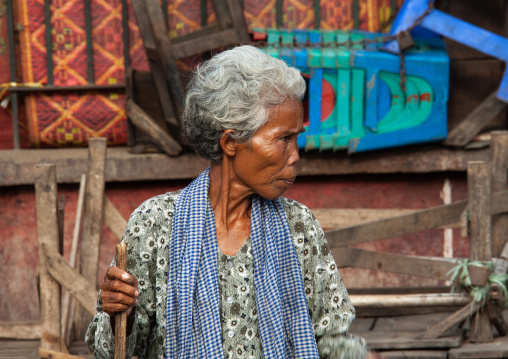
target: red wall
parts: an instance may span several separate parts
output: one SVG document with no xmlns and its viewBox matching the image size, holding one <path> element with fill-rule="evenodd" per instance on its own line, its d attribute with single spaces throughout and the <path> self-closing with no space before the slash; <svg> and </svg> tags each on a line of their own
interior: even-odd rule
<svg viewBox="0 0 508 359">
<path fill-rule="evenodd" d="M 434 174 L 402 175 L 361 175 L 299 178 L 292 189 L 286 192 L 286 196 L 298 200 L 311 208 L 407 208 L 420 209 L 443 204 L 440 194 L 445 179 L 449 178 L 452 185 L 452 196 L 454 201 L 467 198 L 467 187 L 465 174 L 438 173 Z M 0 187 L 0 279 L 0 321 L 37 320 L 39 315 L 36 284 L 36 277 L 38 262 L 35 192 L 31 185 L 19 187 Z M 106 187 L 106 195 L 118 209 L 125 218 L 144 200 L 155 195 L 184 187 L 189 181 L 122 183 L 108 183 Z M 414 255 L 442 256 L 443 247 L 443 230 L 431 230 L 392 239 L 379 241 L 361 246 L 368 249 Z M 342 268 L 341 272 L 347 287 L 420 286 L 440 284 L 435 280 L 357 269 Z M 59 185 L 59 193 L 64 195 L 66 200 L 65 221 L 65 244 L 64 253 L 67 258 L 72 237 L 78 192 L 78 185 Z M 113 256 L 117 240 L 109 229 L 104 225 L 100 262 L 99 279 L 102 277 Z M 468 241 L 460 238 L 458 231 L 454 231 L 454 256 L 468 256 Z"/>
</svg>

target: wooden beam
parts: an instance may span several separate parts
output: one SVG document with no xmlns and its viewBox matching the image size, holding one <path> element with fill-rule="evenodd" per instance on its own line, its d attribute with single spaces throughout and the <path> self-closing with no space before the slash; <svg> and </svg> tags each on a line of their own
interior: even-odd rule
<svg viewBox="0 0 508 359">
<path fill-rule="evenodd" d="M 501 191 L 507 189 L 507 177 L 508 155 L 508 131 L 497 131 L 492 133 L 491 138 L 491 145 L 490 145 L 492 153 L 491 159 L 492 163 L 492 192 Z M 494 215 L 492 218 L 492 253 L 494 257 L 499 257 L 504 246 L 507 241 L 508 214 L 504 213 L 505 214 Z"/>
<path fill-rule="evenodd" d="M 82 357 L 81 357 L 56 351 L 39 348 L 38 352 L 38 356 L 42 358 L 49 359 L 87 359 Z"/>
<path fill-rule="evenodd" d="M 125 231 L 127 225 L 127 221 L 120 213 L 110 200 L 105 196 L 104 201 L 104 221 L 106 224 L 116 236 L 118 240 L 121 240 Z"/>
<path fill-rule="evenodd" d="M 325 232 L 326 237 L 331 248 L 363 243 L 387 238 L 391 238 L 428 229 L 433 229 L 453 225 L 458 222 L 463 211 L 467 205 L 467 200 L 454 202 L 450 204 L 417 211 L 404 215 L 388 218 L 340 229 L 330 230 Z M 493 193 L 491 200 L 491 214 L 496 214 L 508 212 L 508 190 Z"/>
<path fill-rule="evenodd" d="M 351 295 L 350 297 L 351 301 L 355 308 L 367 308 L 371 307 L 380 308 L 403 307 L 437 306 L 458 306 L 465 305 L 471 302 L 471 296 L 468 294 L 441 293 L 439 294 L 427 294 L 397 295 L 385 295 L 381 294 L 375 295 Z"/>
<path fill-rule="evenodd" d="M 426 258 L 422 257 L 410 256 L 384 252 L 369 251 L 357 248 L 347 247 L 332 249 L 332 254 L 338 267 L 354 267 L 420 276 L 442 280 L 450 280 L 448 273 L 457 265 L 453 260 Z M 490 273 L 488 269 L 483 267 L 474 267 L 469 267 L 471 281 L 476 285 L 482 286 L 486 284 L 488 277 Z"/>
<path fill-rule="evenodd" d="M 467 204 L 466 200 L 453 203 L 415 212 L 411 214 L 404 215 L 376 221 L 341 229 L 328 231 L 325 234 L 331 248 L 336 248 L 341 246 L 345 246 L 373 241 L 381 239 L 395 237 L 427 229 L 432 229 L 451 224 L 456 223 L 459 219 L 462 212 Z"/>
<path fill-rule="evenodd" d="M 99 256 L 103 218 L 104 189 L 105 187 L 104 175 L 105 171 L 106 147 L 107 143 L 105 138 L 91 138 L 89 141 L 89 151 L 88 168 L 86 173 L 85 200 L 85 210 L 80 261 L 80 271 L 84 278 L 91 284 L 92 288 L 98 288 L 97 282 L 98 278 L 99 262 Z M 76 316 L 76 332 L 78 336 L 84 336 L 92 316 L 81 309 Z"/>
<path fill-rule="evenodd" d="M 89 164 L 86 177 L 85 202 L 85 214 L 83 226 L 83 240 L 81 254 L 81 274 L 91 283 L 93 287 L 97 287 L 98 270 L 99 262 L 99 250 L 100 246 L 103 217 L 104 190 L 105 186 L 104 177 L 105 168 L 106 148 L 107 143 L 105 138 L 91 138 L 89 144 Z"/>
<path fill-rule="evenodd" d="M 167 155 L 174 156 L 178 155 L 182 149 L 179 143 L 174 139 L 165 131 L 140 107 L 130 98 L 125 105 L 125 113 L 135 126 L 147 134 L 154 143 Z"/>
<path fill-rule="evenodd" d="M 468 116 L 456 127 L 451 131 L 444 143 L 449 146 L 464 146 L 488 124 L 493 119 L 507 107 L 507 103 L 498 99 L 497 94 L 498 90 L 497 89 L 492 93 Z"/>
<path fill-rule="evenodd" d="M 36 179 L 35 183 L 37 215 L 37 229 L 39 249 L 39 284 L 40 306 L 41 334 L 41 344 L 42 348 L 50 350 L 62 351 L 62 345 L 60 319 L 60 286 L 48 272 L 48 265 L 43 248 L 46 247 L 52 249 L 58 253 L 59 234 L 57 212 L 57 197 L 56 166 L 51 164 L 41 164 L 36 167 Z"/>
<path fill-rule="evenodd" d="M 69 264 L 59 253 L 48 247 L 44 246 L 46 256 L 47 268 L 52 277 L 62 285 L 82 306 L 89 313 L 93 316 L 96 311 L 96 304 L 98 296 L 98 292 L 94 285 L 90 284 L 86 279 L 73 268 Z"/>
<path fill-rule="evenodd" d="M 479 308 L 479 303 L 475 301 L 472 301 L 458 311 L 454 313 L 442 321 L 429 328 L 420 336 L 417 338 L 428 339 L 433 339 L 439 337 L 452 328 L 469 317 L 476 312 Z"/>
<path fill-rule="evenodd" d="M 368 173 L 372 174 L 393 173 L 422 173 L 452 171 L 465 172 L 468 161 L 490 159 L 490 149 L 468 150 L 448 150 L 436 145 L 421 145 L 416 148 L 390 149 L 355 154 L 350 156 L 345 152 L 302 152 L 300 161 L 296 165 L 299 176 L 335 175 Z M 175 158 L 162 154 L 147 153 L 143 154 L 132 154 L 127 147 L 108 148 L 105 178 L 106 182 L 123 182 L 128 181 L 194 179 L 211 164 L 194 153 L 184 153 Z M 57 183 L 79 183 L 81 174 L 87 170 L 87 149 L 76 148 L 74 149 L 38 149 L 0 150 L 0 186 L 29 185 L 34 184 L 34 166 L 39 163 L 50 162 L 57 165 Z"/>
<path fill-rule="evenodd" d="M 484 261 L 488 261 L 492 259 L 491 233 L 491 182 L 492 171 L 490 162 L 477 161 L 468 163 L 468 190 L 470 221 L 470 259 Z M 469 341 L 475 343 L 487 343 L 493 341 L 493 331 L 487 311 L 483 308 L 479 313 L 474 315 L 471 321 L 470 330 Z"/>
<path fill-rule="evenodd" d="M 24 339 L 22 340 L 41 339 L 41 321 L 35 321 L 33 322 L 0 322 L 0 338 L 5 339 Z"/>
</svg>

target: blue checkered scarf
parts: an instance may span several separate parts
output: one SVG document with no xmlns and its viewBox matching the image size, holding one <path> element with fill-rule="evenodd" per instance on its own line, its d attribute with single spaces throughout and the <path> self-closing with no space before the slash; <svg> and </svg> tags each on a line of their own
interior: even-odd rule
<svg viewBox="0 0 508 359">
<path fill-rule="evenodd" d="M 220 300 L 217 267 L 217 256 L 218 250 L 214 214 L 208 197 L 209 181 L 209 168 L 178 195 L 173 221 L 170 245 L 167 308 L 166 337 L 166 358 L 224 358 L 220 317 Z M 259 328 L 262 344 L 263 358 L 319 358 L 304 292 L 301 270 L 285 214 L 279 200 L 272 201 L 254 195 L 252 200 L 251 221 L 251 234 L 254 263 L 254 278 Z"/>
</svg>

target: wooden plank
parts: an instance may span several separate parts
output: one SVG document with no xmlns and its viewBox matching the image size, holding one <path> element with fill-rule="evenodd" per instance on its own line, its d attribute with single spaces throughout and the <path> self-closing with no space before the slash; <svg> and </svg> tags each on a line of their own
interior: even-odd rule
<svg viewBox="0 0 508 359">
<path fill-rule="evenodd" d="M 151 117 L 132 100 L 128 100 L 125 106 L 125 110 L 126 114 L 135 126 L 144 131 L 163 152 L 171 156 L 175 156 L 179 154 L 182 149 L 179 143 L 161 128 Z"/>
<path fill-rule="evenodd" d="M 434 339 L 416 339 L 415 336 L 420 332 L 398 331 L 382 332 L 371 331 L 367 332 L 359 332 L 358 335 L 366 339 L 368 348 L 372 350 L 409 349 L 435 349 L 454 348 L 459 347 L 462 343 L 462 331 L 456 331 L 450 336 Z"/>
<path fill-rule="evenodd" d="M 81 273 L 85 279 L 89 281 L 93 287 L 97 287 L 99 255 L 103 217 L 104 197 L 104 192 L 105 184 L 104 180 L 106 149 L 106 138 L 91 138 L 89 144 L 89 165 L 86 177 L 85 202 L 85 214 L 83 226 L 83 234 L 81 254 Z"/>
<path fill-rule="evenodd" d="M 301 160 L 296 164 L 298 175 L 303 176 L 356 174 L 361 173 L 421 173 L 451 171 L 465 171 L 468 161 L 490 159 L 490 149 L 482 149 L 466 151 L 445 149 L 437 145 L 421 145 L 416 148 L 390 149 L 356 154 L 349 157 L 346 152 L 300 153 Z M 158 180 L 193 179 L 209 166 L 209 162 L 193 153 L 186 153 L 176 157 L 169 157 L 163 154 L 148 153 L 144 154 L 132 154 L 127 147 L 108 148 L 105 181 L 111 182 Z M 38 149 L 0 150 L 0 186 L 29 185 L 34 184 L 34 166 L 39 163 L 50 162 L 57 165 L 57 183 L 79 183 L 81 174 L 87 171 L 87 149 L 61 149 Z"/>
<path fill-rule="evenodd" d="M 462 213 L 467 205 L 467 201 L 458 201 L 448 205 L 444 205 L 418 211 L 408 214 L 380 220 L 340 229 L 326 231 L 325 234 L 331 248 L 334 248 L 373 241 L 381 239 L 395 237 L 427 229 L 432 229 L 446 226 L 454 224 L 459 220 Z M 498 214 L 508 211 L 508 191 L 501 191 L 493 194 L 491 200 L 491 214 Z"/>
<path fill-rule="evenodd" d="M 449 316 L 452 312 L 446 313 L 435 313 L 423 315 L 412 315 L 396 317 L 378 317 L 373 330 L 378 331 L 413 331 L 411 332 L 422 331 L 438 323 Z"/>
<path fill-rule="evenodd" d="M 455 326 L 469 317 L 478 310 L 479 306 L 478 302 L 472 301 L 461 309 L 443 320 L 429 328 L 422 334 L 420 338 L 427 339 L 437 338 Z"/>
<path fill-rule="evenodd" d="M 118 240 L 121 240 L 125 231 L 127 225 L 127 221 L 120 213 L 106 196 L 104 199 L 104 221 L 106 224 L 116 236 Z"/>
<path fill-rule="evenodd" d="M 314 209 L 313 207 L 312 212 L 323 228 L 328 229 L 339 229 L 383 219 L 417 212 L 419 210 L 413 209 L 402 209 L 380 208 L 334 208 Z M 460 228 L 460 221 L 452 224 L 440 227 L 441 228 Z"/>
<path fill-rule="evenodd" d="M 443 143 L 450 146 L 464 146 L 476 135 L 494 118 L 505 109 L 508 105 L 507 103 L 498 99 L 496 95 L 498 90 L 496 89 L 467 117 L 456 127 L 451 132 Z"/>
<path fill-rule="evenodd" d="M 229 44 L 233 44 L 238 42 L 238 37 L 235 29 L 229 29 L 217 33 L 213 33 L 209 34 L 205 37 L 197 39 L 193 39 L 185 42 L 175 44 L 171 47 L 175 58 L 181 58 L 212 50 L 222 46 L 225 46 Z"/>
<path fill-rule="evenodd" d="M 433 350 L 404 350 L 402 351 L 385 351 L 378 353 L 379 357 L 382 359 L 448 359 L 448 351 L 446 350 L 441 351 Z"/>
<path fill-rule="evenodd" d="M 103 207 L 105 183 L 104 178 L 105 169 L 106 147 L 107 143 L 105 138 L 91 138 L 89 141 L 89 153 L 88 168 L 86 173 L 85 200 L 85 210 L 80 261 L 80 271 L 84 278 L 91 284 L 92 288 L 98 288 L 97 282 L 98 278 L 99 262 L 99 256 L 103 218 Z M 76 321 L 75 325 L 77 335 L 83 337 L 85 333 L 92 316 L 86 311 L 80 309 L 76 316 Z"/>
<path fill-rule="evenodd" d="M 507 171 L 506 169 L 508 165 L 508 131 L 496 131 L 491 134 L 491 143 L 490 145 L 492 153 L 491 159 L 492 163 L 492 192 L 501 191 L 507 189 Z M 494 257 L 499 257 L 506 242 L 508 241 L 506 236 L 508 225 L 508 214 L 495 215 L 492 218 L 492 253 Z"/>
<path fill-rule="evenodd" d="M 466 200 L 419 211 L 414 213 L 368 223 L 337 230 L 326 231 L 325 234 L 331 248 L 334 248 L 373 241 L 380 239 L 394 237 L 427 229 L 431 229 L 450 224 L 456 223 L 467 204 Z"/>
<path fill-rule="evenodd" d="M 82 226 L 82 219 L 86 182 L 86 175 L 82 173 L 78 195 L 78 200 L 76 208 L 76 214 L 70 253 L 69 258 L 69 265 L 73 268 L 80 270 L 76 264 L 78 249 L 79 240 Z M 71 327 L 74 320 L 75 311 L 76 307 L 74 301 L 70 296 L 69 292 L 65 292 L 62 302 L 62 336 L 66 345 L 69 346 L 70 342 Z"/>
<path fill-rule="evenodd" d="M 506 337 L 499 337 L 494 339 L 493 343 L 470 343 L 464 342 L 462 346 L 458 348 L 450 349 L 449 354 L 449 359 L 479 359 L 502 358 L 508 358 L 508 341 Z"/>
<path fill-rule="evenodd" d="M 39 348 L 38 354 L 41 358 L 52 359 L 85 359 L 85 358 L 69 354 L 62 353 L 57 351 L 47 350 L 48 349 Z"/>
<path fill-rule="evenodd" d="M 332 254 L 336 262 L 338 267 L 354 267 L 398 273 L 420 276 L 442 280 L 450 280 L 448 273 L 457 265 L 454 260 L 409 256 L 392 253 L 362 250 L 364 249 L 346 247 L 332 248 Z M 474 285 L 485 285 L 490 272 L 487 268 L 470 266 L 470 276 L 471 280 Z"/>
<path fill-rule="evenodd" d="M 0 338 L 15 339 L 41 339 L 41 325 L 40 321 L 33 321 L 31 322 L 0 322 Z M 1 343 L 0 347 L 2 347 Z"/>
<path fill-rule="evenodd" d="M 96 311 L 96 305 L 98 294 L 94 284 L 93 285 L 73 268 L 68 263 L 59 253 L 44 245 L 46 257 L 47 268 L 52 277 L 60 283 L 82 306 L 89 313 L 93 316 Z"/>
<path fill-rule="evenodd" d="M 223 30 L 227 29 L 232 25 L 232 21 L 229 10 L 227 4 L 225 0 L 211 0 L 214 12 L 216 16 L 219 27 Z"/>
<path fill-rule="evenodd" d="M 156 48 L 156 44 L 152 32 L 150 21 L 147 14 L 146 5 L 143 0 L 133 0 L 131 2 L 145 50 L 149 59 L 149 64 L 153 80 L 156 88 L 159 101 L 165 120 L 177 127 L 178 123 L 170 101 L 168 101 L 170 94 L 167 83 L 165 81 L 162 67 L 159 61 L 159 55 Z M 128 99 L 133 99 L 132 94 Z M 150 49 L 154 49 L 151 52 Z"/>
<path fill-rule="evenodd" d="M 175 54 L 167 32 L 167 26 L 160 8 L 160 4 L 158 0 L 144 0 L 146 8 L 146 12 L 150 22 L 153 36 L 158 54 L 159 54 L 159 62 L 162 68 L 164 76 L 170 92 L 170 98 L 175 116 L 178 119 L 183 112 L 184 87 L 181 80 L 176 62 L 178 58 Z"/>
<path fill-rule="evenodd" d="M 251 41 L 244 15 L 243 10 L 242 3 L 235 0 L 226 0 L 230 13 L 233 26 L 236 29 L 238 42 L 243 43 L 250 43 Z"/>
<path fill-rule="evenodd" d="M 380 308 L 403 307 L 438 306 L 460 306 L 465 305 L 471 301 L 471 298 L 469 294 L 442 293 L 438 294 L 423 294 L 401 295 L 350 295 L 351 301 L 356 308 L 365 308 L 369 307 Z"/>
<path fill-rule="evenodd" d="M 468 163 L 468 193 L 470 220 L 470 259 L 474 260 L 487 261 L 491 260 L 492 256 L 491 237 L 491 178 L 492 172 L 490 162 L 477 161 Z M 471 321 L 471 327 L 469 341 L 476 343 L 483 343 L 492 342 L 493 338 L 493 331 L 487 311 L 481 310 L 479 313 L 474 315 Z"/>
<path fill-rule="evenodd" d="M 41 164 L 36 166 L 36 179 L 35 183 L 37 216 L 37 228 L 39 251 L 39 285 L 40 307 L 41 333 L 41 347 L 47 349 L 61 351 L 62 347 L 60 320 L 60 286 L 50 275 L 47 270 L 47 261 L 43 249 L 44 246 L 52 249 L 58 253 L 58 244 L 59 240 L 57 210 L 57 195 L 56 166 L 51 164 Z"/>
</svg>

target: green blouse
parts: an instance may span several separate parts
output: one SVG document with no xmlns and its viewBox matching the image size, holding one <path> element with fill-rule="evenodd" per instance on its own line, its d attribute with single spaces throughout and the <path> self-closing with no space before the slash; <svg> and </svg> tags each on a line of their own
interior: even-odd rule
<svg viewBox="0 0 508 359">
<path fill-rule="evenodd" d="M 178 192 L 172 192 L 147 200 L 131 215 L 123 239 L 127 244 L 127 270 L 138 279 L 140 294 L 136 308 L 133 329 L 127 339 L 127 357 L 136 355 L 140 358 L 165 358 L 166 309 L 168 272 L 167 262 L 173 212 Z M 302 270 L 304 288 L 314 331 L 318 342 L 318 350 L 322 358 L 365 358 L 367 345 L 363 339 L 347 334 L 348 327 L 354 319 L 355 312 L 339 274 L 320 225 L 308 208 L 293 200 L 281 198 Z M 221 321 L 223 345 L 225 358 L 262 358 L 262 345 L 258 330 L 251 242 L 250 237 L 235 256 L 224 255 L 218 250 L 218 273 L 221 302 Z M 98 358 L 114 358 L 114 339 L 109 316 L 102 311 L 99 298 L 96 313 L 89 327 L 85 339 L 92 353 Z"/>
</svg>

